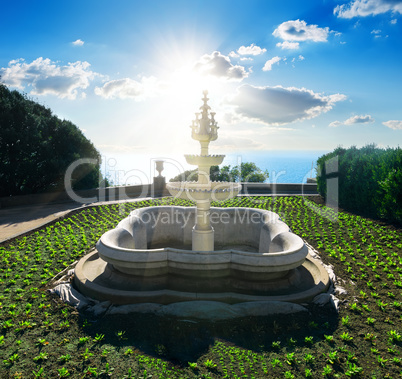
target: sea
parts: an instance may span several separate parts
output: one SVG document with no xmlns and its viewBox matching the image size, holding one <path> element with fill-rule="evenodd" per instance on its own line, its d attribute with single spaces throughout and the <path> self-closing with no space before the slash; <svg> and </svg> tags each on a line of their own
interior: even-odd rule
<svg viewBox="0 0 402 379">
<path fill-rule="evenodd" d="M 172 178 L 182 173 L 186 170 L 191 170 L 197 168 L 188 164 L 183 155 L 174 154 L 164 155 L 115 153 L 111 154 L 106 153 L 102 157 L 102 164 L 101 168 L 102 174 L 108 178 L 112 185 L 134 185 L 151 183 L 154 177 L 160 175 L 156 170 L 156 161 L 163 160 L 163 170 L 161 174 L 168 181 Z M 316 174 L 317 159 L 328 152 L 319 150 L 287 151 L 274 151 L 257 151 L 243 152 L 240 154 L 226 154 L 223 162 L 220 166 L 228 165 L 232 167 L 247 162 L 254 162 L 258 168 L 269 173 L 266 183 L 306 183 L 307 178 L 314 178 Z"/>
</svg>

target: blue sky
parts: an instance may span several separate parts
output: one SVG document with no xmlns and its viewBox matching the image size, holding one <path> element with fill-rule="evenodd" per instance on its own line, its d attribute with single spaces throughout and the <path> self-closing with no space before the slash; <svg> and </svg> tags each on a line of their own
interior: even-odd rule
<svg viewBox="0 0 402 379">
<path fill-rule="evenodd" d="M 330 151 L 339 145 L 346 147 L 374 143 L 384 147 L 398 147 L 402 138 L 402 1 L 384 0 L 238 1 L 234 0 L 194 1 L 1 1 L 2 19 L 0 26 L 0 74 L 4 83 L 25 93 L 53 110 L 55 114 L 76 124 L 104 155 L 193 153 L 198 151 L 197 143 L 191 140 L 189 126 L 201 104 L 202 90 L 209 89 L 210 103 L 220 127 L 218 140 L 211 144 L 211 152 L 240 153 L 247 151 L 290 150 L 321 150 Z"/>
</svg>

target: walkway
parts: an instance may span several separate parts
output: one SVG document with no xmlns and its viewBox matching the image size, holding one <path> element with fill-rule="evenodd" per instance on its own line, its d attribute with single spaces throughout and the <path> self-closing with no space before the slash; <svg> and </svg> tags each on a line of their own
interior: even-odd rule
<svg viewBox="0 0 402 379">
<path fill-rule="evenodd" d="M 65 216 L 72 211 L 90 206 L 94 206 L 106 204 L 113 204 L 123 202 L 128 202 L 141 201 L 150 199 L 149 197 L 145 198 L 127 199 L 119 201 L 107 201 L 84 204 L 75 202 L 57 203 L 37 205 L 16 207 L 0 209 L 0 243 L 43 226 L 57 219 Z"/>
<path fill-rule="evenodd" d="M 0 243 L 8 239 L 12 238 L 30 231 L 57 219 L 62 217 L 72 210 L 80 208 L 86 205 L 73 202 L 70 203 L 34 205 L 0 209 Z"/>
</svg>

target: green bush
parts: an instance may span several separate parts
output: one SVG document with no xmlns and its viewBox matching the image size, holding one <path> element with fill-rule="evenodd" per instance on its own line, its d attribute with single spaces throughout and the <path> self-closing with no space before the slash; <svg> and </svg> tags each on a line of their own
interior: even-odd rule
<svg viewBox="0 0 402 379">
<path fill-rule="evenodd" d="M 328 179 L 338 177 L 338 184 L 339 206 L 347 210 L 361 213 L 368 216 L 382 218 L 394 222 L 402 223 L 402 148 L 393 148 L 381 149 L 372 144 L 359 149 L 354 146 L 347 149 L 339 147 L 332 152 L 320 157 L 317 162 L 317 181 L 319 193 L 327 199 L 329 192 L 327 188 Z"/>
</svg>

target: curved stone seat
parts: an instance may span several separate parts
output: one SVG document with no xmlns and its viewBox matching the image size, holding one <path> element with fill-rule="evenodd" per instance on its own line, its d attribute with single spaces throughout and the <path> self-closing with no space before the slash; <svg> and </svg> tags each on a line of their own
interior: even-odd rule
<svg viewBox="0 0 402 379">
<path fill-rule="evenodd" d="M 191 250 L 192 229 L 195 221 L 195 208 L 172 206 L 161 206 L 134 210 L 128 217 L 120 222 L 116 228 L 107 232 L 101 237 L 96 246 L 100 257 L 119 271 L 130 275 L 155 276 L 171 273 L 184 276 L 213 277 L 239 275 L 244 279 L 262 280 L 273 279 L 286 275 L 290 270 L 303 264 L 308 253 L 308 249 L 301 238 L 291 232 L 286 224 L 274 212 L 250 208 L 211 208 L 210 219 L 215 232 L 215 244 L 218 250 L 203 252 Z"/>
</svg>

